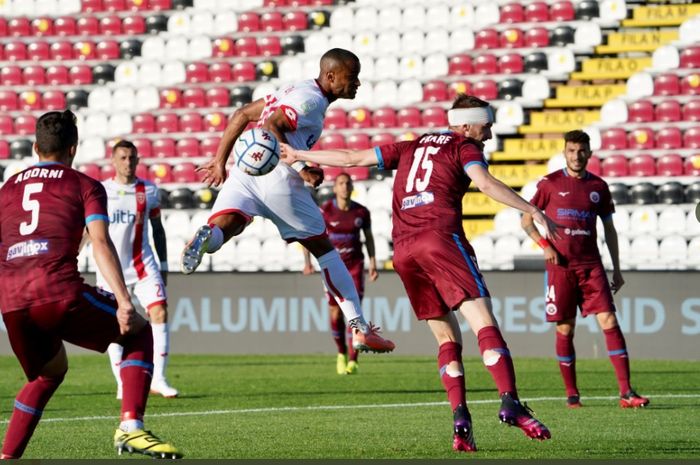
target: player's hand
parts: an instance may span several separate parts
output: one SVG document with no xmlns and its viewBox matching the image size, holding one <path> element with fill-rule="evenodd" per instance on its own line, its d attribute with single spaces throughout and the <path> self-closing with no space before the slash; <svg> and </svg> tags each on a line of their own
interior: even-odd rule
<svg viewBox="0 0 700 465">
<path fill-rule="evenodd" d="M 288 164 L 292 164 L 293 162 L 298 161 L 297 155 L 297 151 L 289 145 L 285 143 L 280 143 L 280 156 L 282 160 Z"/>
<path fill-rule="evenodd" d="M 203 174 L 202 182 L 207 184 L 210 187 L 214 186 L 214 187 L 218 186 L 224 182 L 226 178 L 226 173 L 225 164 L 220 163 L 215 159 L 213 159 L 201 166 L 197 167 L 195 171 Z"/>
<path fill-rule="evenodd" d="M 611 283 L 611 289 L 613 292 L 613 294 L 616 294 L 625 283 L 620 270 L 615 270 L 613 273 L 613 277 Z"/>
<path fill-rule="evenodd" d="M 305 264 L 304 267 L 302 271 L 304 275 L 310 275 L 314 273 L 315 271 L 313 265 L 309 263 L 310 264 Z"/>
<path fill-rule="evenodd" d="M 319 186 L 323 182 L 324 174 L 322 169 L 318 167 L 313 167 L 307 166 L 299 172 L 300 175 L 305 182 L 310 184 L 315 188 Z"/>
<path fill-rule="evenodd" d="M 168 275 L 168 271 L 161 271 L 161 277 L 164 285 L 167 286 Z"/>
<path fill-rule="evenodd" d="M 369 278 L 371 282 L 373 282 L 377 280 L 379 275 L 378 274 L 376 267 L 377 266 L 371 266 L 370 264 L 369 271 Z"/>
<path fill-rule="evenodd" d="M 558 254 L 554 248 L 550 246 L 549 246 L 544 249 L 544 253 L 545 263 L 557 265 L 559 264 L 559 258 Z"/>
<path fill-rule="evenodd" d="M 120 333 L 123 335 L 138 333 L 148 323 L 135 309 L 131 303 L 119 304 L 116 315 L 120 329 Z"/>
<path fill-rule="evenodd" d="M 542 226 L 544 230 L 545 236 L 548 239 L 555 239 L 560 237 L 560 236 L 557 230 L 560 226 L 555 222 L 545 215 L 542 211 L 538 209 L 532 216 L 533 220 Z"/>
</svg>

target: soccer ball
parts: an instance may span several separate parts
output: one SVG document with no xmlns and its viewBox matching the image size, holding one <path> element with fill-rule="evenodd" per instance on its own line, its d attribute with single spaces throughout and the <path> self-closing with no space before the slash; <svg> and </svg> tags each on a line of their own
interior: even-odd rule
<svg viewBox="0 0 700 465">
<path fill-rule="evenodd" d="M 243 172 L 253 176 L 259 176 L 264 175 L 272 171 L 278 165 L 280 158 L 280 149 L 279 144 L 275 136 L 270 132 L 261 128 L 253 128 L 242 133 L 234 145 L 235 164 Z"/>
</svg>

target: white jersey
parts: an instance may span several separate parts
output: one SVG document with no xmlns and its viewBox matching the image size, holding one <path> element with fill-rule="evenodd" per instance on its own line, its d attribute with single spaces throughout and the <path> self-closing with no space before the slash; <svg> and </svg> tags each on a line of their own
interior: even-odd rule
<svg viewBox="0 0 700 465">
<path fill-rule="evenodd" d="M 136 178 L 136 183 L 129 185 L 118 184 L 115 180 L 108 180 L 103 182 L 108 198 L 108 210 L 110 219 L 109 232 L 119 257 L 126 284 L 131 285 L 148 277 L 155 275 L 159 276 L 160 270 L 149 242 L 149 220 L 160 215 L 160 207 L 158 195 L 158 189 L 152 182 Z M 106 289 L 110 288 L 98 270 L 97 275 L 97 285 Z"/>
</svg>

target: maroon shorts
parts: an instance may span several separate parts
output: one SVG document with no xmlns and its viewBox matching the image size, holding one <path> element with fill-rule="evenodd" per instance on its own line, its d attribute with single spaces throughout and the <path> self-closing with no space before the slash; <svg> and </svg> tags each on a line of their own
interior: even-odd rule
<svg viewBox="0 0 700 465">
<path fill-rule="evenodd" d="M 401 278 L 417 319 L 422 320 L 440 317 L 457 308 L 465 299 L 490 296 L 482 275 L 479 269 L 473 249 L 463 235 L 430 230 L 398 241 L 394 245 L 394 267 Z"/>
<path fill-rule="evenodd" d="M 29 380 L 35 379 L 46 364 L 56 356 L 64 340 L 84 348 L 104 352 L 109 344 L 120 337 L 120 329 L 116 317 L 117 304 L 112 294 L 85 284 L 77 297 L 67 299 L 18 310 L 3 314 L 3 318 L 11 346 Z"/>
<path fill-rule="evenodd" d="M 582 316 L 605 312 L 616 312 L 614 301 L 606 273 L 602 263 L 586 265 L 578 265 L 571 267 L 565 267 L 547 264 L 545 276 L 546 319 L 550 322 L 557 322 L 576 318 L 577 307 L 580 307 Z"/>
<path fill-rule="evenodd" d="M 364 294 L 364 282 L 365 278 L 364 265 L 364 260 L 357 260 L 345 263 L 351 275 L 360 299 L 362 301 Z M 337 306 L 338 304 L 330 293 L 326 289 L 326 295 L 328 306 Z"/>
</svg>

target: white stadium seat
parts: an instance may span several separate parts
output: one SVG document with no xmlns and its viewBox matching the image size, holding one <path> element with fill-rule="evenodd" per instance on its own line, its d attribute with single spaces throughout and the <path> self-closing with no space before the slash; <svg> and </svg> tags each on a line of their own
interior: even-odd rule
<svg viewBox="0 0 700 465">
<path fill-rule="evenodd" d="M 378 23 L 378 13 L 376 9 L 372 7 L 361 7 L 356 10 L 354 16 L 353 21 L 356 30 L 368 31 L 372 31 L 384 26 Z"/>
<path fill-rule="evenodd" d="M 161 61 L 165 54 L 165 40 L 160 37 L 147 37 L 143 42 L 141 50 L 141 57 L 145 60 L 152 60 Z"/>
<path fill-rule="evenodd" d="M 442 4 L 438 3 L 438 4 L 428 7 L 426 14 L 425 23 L 428 29 L 433 30 L 437 29 L 446 30 L 450 25 L 450 12 L 447 4 L 443 3 Z"/>
<path fill-rule="evenodd" d="M 260 267 L 261 253 L 261 243 L 256 237 L 245 237 L 238 240 L 236 245 L 237 255 L 235 263 L 237 271 L 244 271 L 248 272 L 255 271 L 259 271 Z"/>
<path fill-rule="evenodd" d="M 200 35 L 191 39 L 188 44 L 187 56 L 189 60 L 193 61 L 206 59 L 211 57 L 213 49 L 211 40 L 208 36 L 204 35 Z M 184 65 L 183 68 L 184 71 Z"/>
<path fill-rule="evenodd" d="M 183 36 L 171 37 L 173 38 L 168 39 L 165 45 L 165 56 L 161 57 L 160 61 L 163 61 L 164 59 L 173 60 L 180 60 L 184 61 L 188 59 L 188 54 L 189 50 L 187 38 Z"/>
<path fill-rule="evenodd" d="M 190 19 L 190 33 L 194 35 L 202 35 L 211 34 L 214 29 L 214 17 L 212 13 L 207 11 L 201 11 L 203 12 L 198 12 L 192 15 Z"/>
<path fill-rule="evenodd" d="M 359 56 L 374 56 L 377 44 L 376 35 L 370 31 L 355 34 L 353 41 L 353 51 Z M 362 67 L 362 73 L 366 72 L 365 69 L 366 60 L 361 59 Z"/>
<path fill-rule="evenodd" d="M 402 14 L 400 9 L 395 6 L 391 6 L 385 7 L 379 10 L 378 17 L 378 22 L 382 25 L 382 29 L 386 31 L 393 30 L 397 30 L 401 29 Z"/>
<path fill-rule="evenodd" d="M 659 245 L 659 259 L 665 264 L 665 268 L 676 269 L 684 269 L 687 256 L 688 244 L 684 237 L 677 235 L 671 235 L 663 238 Z"/>
<path fill-rule="evenodd" d="M 449 53 L 457 53 L 474 49 L 475 41 L 474 32 L 470 28 L 466 28 L 457 29 L 450 33 Z"/>
<path fill-rule="evenodd" d="M 451 7 L 450 12 L 450 23 L 453 30 L 456 30 L 467 27 L 472 27 L 475 22 L 475 15 L 473 3 L 463 2 L 462 4 Z"/>
<path fill-rule="evenodd" d="M 167 27 L 168 33 L 174 36 L 182 35 L 186 35 L 190 34 L 191 22 L 190 15 L 181 11 L 176 12 L 169 16 L 167 23 Z"/>
<path fill-rule="evenodd" d="M 287 250 L 287 244 L 280 238 L 269 238 L 263 241 L 261 248 L 260 267 L 263 271 L 284 271 L 285 269 Z"/>
<path fill-rule="evenodd" d="M 283 82 L 291 82 L 305 79 L 303 72 L 303 61 L 296 57 L 286 57 L 279 63 L 278 72 L 279 79 Z"/>
<path fill-rule="evenodd" d="M 500 14 L 499 7 L 497 2 L 489 2 L 482 4 L 478 5 L 474 13 L 476 20 L 475 20 L 482 28 L 486 26 L 492 25 L 498 23 L 500 19 Z"/>
<path fill-rule="evenodd" d="M 406 7 L 402 12 L 401 21 L 401 29 L 405 30 L 409 30 L 418 28 L 423 29 L 424 27 L 426 14 L 425 10 L 422 6 L 415 5 Z"/>
<path fill-rule="evenodd" d="M 687 264 L 688 268 L 696 269 L 700 269 L 700 237 L 696 237 L 691 239 L 688 245 L 687 252 Z"/>
<path fill-rule="evenodd" d="M 355 30 L 354 23 L 354 10 L 348 7 L 337 7 L 333 12 L 333 13 L 330 17 L 330 23 L 329 25 L 331 29 L 340 31 L 341 30 Z"/>
<path fill-rule="evenodd" d="M 688 212 L 686 219 L 686 224 L 685 229 L 686 233 L 692 236 L 700 236 L 700 223 L 696 217 L 694 209 Z"/>
<path fill-rule="evenodd" d="M 401 82 L 398 88 L 398 98 L 397 102 L 399 106 L 407 106 L 423 101 L 423 88 L 421 82 L 414 79 L 409 80 L 405 80 Z"/>
<path fill-rule="evenodd" d="M 658 231 L 666 235 L 678 233 L 679 234 L 685 232 L 686 228 L 686 215 L 680 207 L 676 206 L 667 206 L 659 213 L 658 220 Z"/>
<path fill-rule="evenodd" d="M 648 235 L 642 235 L 634 238 L 630 245 L 630 249 L 628 258 L 628 262 L 639 269 L 648 269 L 658 267 L 659 249 L 657 240 L 653 237 Z"/>
<path fill-rule="evenodd" d="M 391 30 L 389 31 L 385 31 L 378 34 L 376 48 L 378 54 L 384 56 L 391 57 L 401 52 L 401 39 L 400 35 L 397 31 Z"/>
<path fill-rule="evenodd" d="M 430 59 L 430 54 L 436 53 L 437 54 L 441 54 L 449 52 L 450 42 L 450 37 L 448 31 L 444 29 L 437 29 L 428 31 L 425 37 L 424 49 L 420 51 L 424 54 L 428 54 L 427 59 Z"/>
<path fill-rule="evenodd" d="M 235 270 L 237 258 L 236 255 L 236 244 L 234 240 L 228 240 L 215 254 L 210 254 L 211 256 L 212 271 L 219 272 L 230 272 Z"/>
<path fill-rule="evenodd" d="M 120 87 L 115 89 L 111 96 L 112 105 L 109 111 L 120 111 L 133 112 L 136 106 L 135 99 L 136 98 L 134 88 L 130 87 Z"/>
<path fill-rule="evenodd" d="M 399 64 L 399 72 L 398 77 L 402 80 L 406 79 L 421 78 L 423 75 L 423 63 L 421 55 L 409 55 L 401 58 Z M 422 98 L 422 85 L 421 87 L 421 100 Z"/>
<path fill-rule="evenodd" d="M 521 216 L 520 212 L 518 210 L 511 208 L 505 208 L 496 213 L 494 217 L 494 231 L 500 235 L 507 234 L 511 234 L 516 235 L 521 232 L 525 233 L 520 226 Z"/>
<path fill-rule="evenodd" d="M 214 26 L 213 33 L 218 36 L 223 35 L 230 34 L 236 32 L 238 28 L 237 19 L 236 14 L 232 11 L 223 11 L 216 14 L 214 18 Z"/>
<path fill-rule="evenodd" d="M 630 217 L 630 230 L 631 234 L 652 233 L 656 231 L 657 229 L 658 220 L 657 215 L 653 208 L 646 206 L 641 206 L 632 210 Z"/>
<path fill-rule="evenodd" d="M 139 65 L 138 73 L 138 85 L 154 85 L 156 86 L 164 84 L 164 77 L 162 71 L 162 67 L 159 62 L 151 61 L 147 61 Z M 128 64 L 132 62 L 124 62 Z M 137 84 L 131 84 L 136 86 Z"/>
<path fill-rule="evenodd" d="M 158 108 L 160 103 L 158 91 L 155 87 L 151 86 L 147 86 L 143 87 L 139 87 L 136 93 L 136 101 L 135 112 L 141 112 L 151 110 Z"/>
<path fill-rule="evenodd" d="M 108 135 L 109 129 L 108 116 L 104 113 L 96 113 L 98 112 L 89 114 L 86 118 L 85 121 L 83 136 L 85 137 L 94 136 L 103 137 Z"/>
<path fill-rule="evenodd" d="M 491 264 L 493 258 L 494 252 L 494 245 L 492 240 L 489 236 L 483 235 L 479 235 L 472 239 L 470 243 L 476 255 L 477 259 L 481 265 Z"/>
<path fill-rule="evenodd" d="M 403 55 L 410 54 L 419 54 L 423 52 L 425 48 L 425 35 L 423 31 L 414 29 L 412 30 L 405 30 L 401 38 L 401 50 Z"/>
<path fill-rule="evenodd" d="M 395 106 L 398 96 L 398 89 L 395 81 L 389 80 L 382 80 L 374 85 L 373 89 L 374 99 L 374 103 L 377 107 L 386 106 Z M 375 64 L 375 73 L 377 68 Z"/>
<path fill-rule="evenodd" d="M 112 108 L 111 93 L 108 87 L 98 86 L 91 90 L 88 96 L 88 106 L 91 110 L 102 111 L 108 111 Z"/>
<path fill-rule="evenodd" d="M 171 237 L 182 239 L 183 242 L 190 239 L 192 235 L 190 225 L 190 216 L 187 212 L 180 210 L 171 210 L 168 214 L 163 223 L 169 239 Z"/>
<path fill-rule="evenodd" d="M 448 74 L 449 68 L 448 58 L 443 53 L 433 53 L 425 58 L 423 65 L 423 69 L 422 78 L 429 79 L 445 76 Z"/>
<path fill-rule="evenodd" d="M 111 115 L 109 119 L 109 131 L 107 136 L 112 137 L 122 136 L 123 137 L 130 137 L 132 133 L 132 119 L 130 113 L 116 113 Z"/>
</svg>

